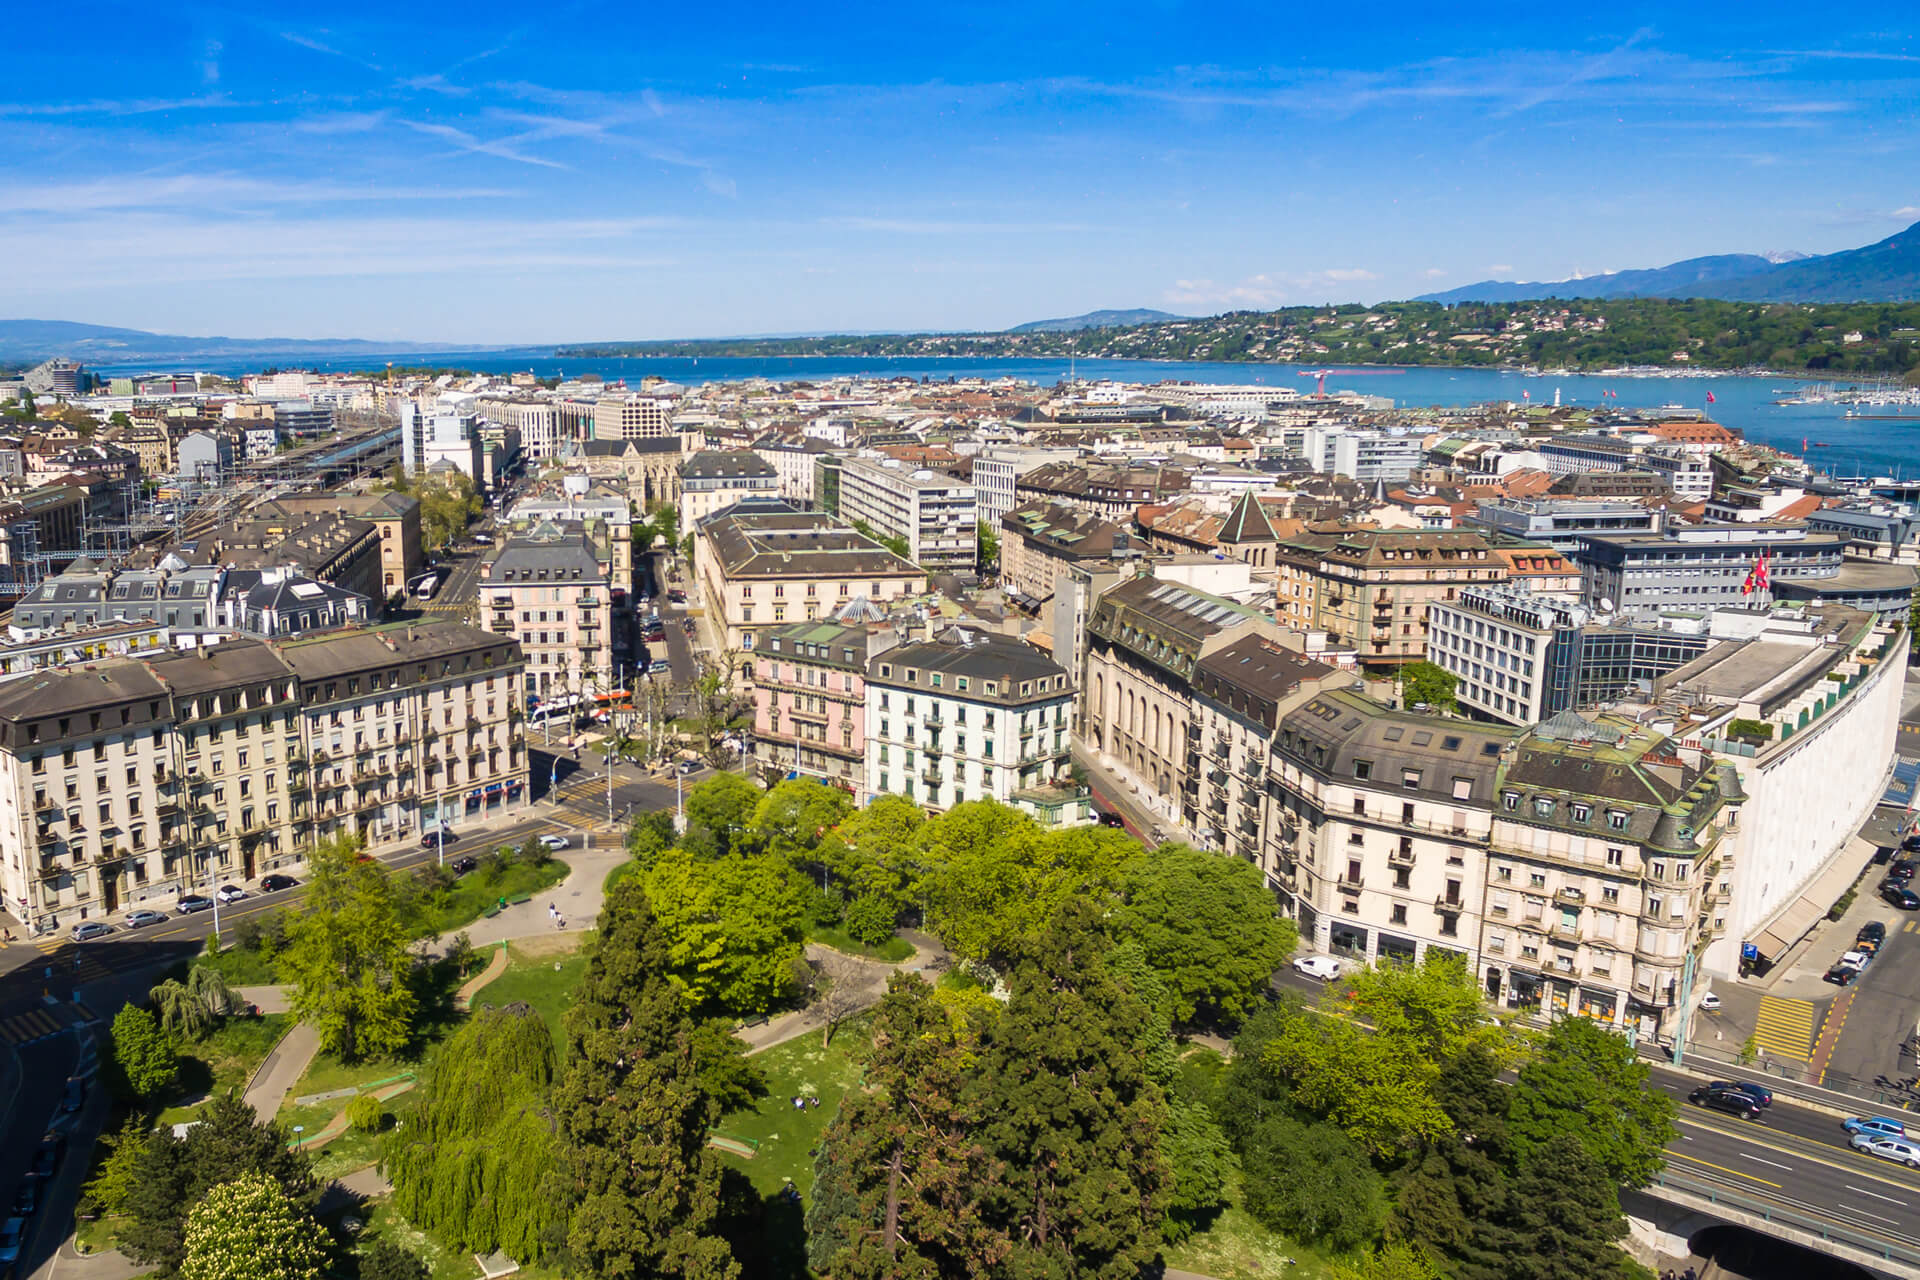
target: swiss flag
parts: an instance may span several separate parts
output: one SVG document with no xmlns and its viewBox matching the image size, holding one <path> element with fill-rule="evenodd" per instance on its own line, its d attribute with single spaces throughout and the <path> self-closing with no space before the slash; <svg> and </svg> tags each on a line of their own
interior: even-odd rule
<svg viewBox="0 0 1920 1280">
<path fill-rule="evenodd" d="M 1706 395 L 1706 401 L 1711 404 L 1716 402 L 1716 397 L 1712 391 L 1708 391 Z"/>
</svg>

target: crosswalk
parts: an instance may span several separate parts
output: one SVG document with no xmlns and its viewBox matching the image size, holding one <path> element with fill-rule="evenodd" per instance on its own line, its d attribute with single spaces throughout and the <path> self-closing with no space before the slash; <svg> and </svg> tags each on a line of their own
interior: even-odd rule
<svg viewBox="0 0 1920 1280">
<path fill-rule="evenodd" d="M 45 958 L 36 964 L 43 970 L 50 966 L 56 975 L 83 985 L 110 976 L 113 971 L 103 963 L 99 955 L 93 948 L 81 946 L 65 939 L 52 939 L 34 943 L 35 947 Z"/>
<path fill-rule="evenodd" d="M 68 1004 L 53 1004 L 19 1011 L 0 1017 L 0 1040 L 11 1046 L 21 1046 L 61 1033 L 71 1026 L 96 1021 L 95 1014 L 83 1004 L 76 1001 Z"/>
<path fill-rule="evenodd" d="M 1809 1059 L 1814 1041 L 1815 1013 L 1812 1001 L 1770 996 L 1761 999 L 1753 1040 L 1757 1046 L 1771 1056 L 1804 1061 Z"/>
</svg>

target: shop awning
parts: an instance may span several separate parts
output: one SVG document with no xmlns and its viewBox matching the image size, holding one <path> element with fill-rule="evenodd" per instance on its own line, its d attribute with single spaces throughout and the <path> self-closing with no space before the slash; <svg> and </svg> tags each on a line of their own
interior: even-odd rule
<svg viewBox="0 0 1920 1280">
<path fill-rule="evenodd" d="M 1778 912 L 1770 924 L 1750 940 L 1767 959 L 1776 961 L 1808 932 L 1860 876 L 1877 853 L 1876 846 L 1854 835 L 1823 871 L 1817 874 L 1799 895 Z"/>
</svg>

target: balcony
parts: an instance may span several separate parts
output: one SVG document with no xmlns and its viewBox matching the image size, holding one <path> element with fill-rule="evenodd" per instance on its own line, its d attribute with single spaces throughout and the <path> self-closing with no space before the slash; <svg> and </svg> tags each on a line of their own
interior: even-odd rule
<svg viewBox="0 0 1920 1280">
<path fill-rule="evenodd" d="M 1364 876 L 1356 876 L 1349 873 L 1343 873 L 1335 880 L 1338 887 L 1344 890 L 1359 891 L 1364 887 Z"/>
<path fill-rule="evenodd" d="M 938 768 L 924 768 L 919 777 L 928 785 L 936 787 L 944 782 L 944 775 Z"/>
<path fill-rule="evenodd" d="M 1562 886 L 1555 895 L 1559 900 L 1577 903 L 1585 903 L 1585 893 L 1582 889 L 1572 886 Z"/>
<path fill-rule="evenodd" d="M 1410 851 L 1395 850 L 1388 853 L 1388 862 L 1390 866 L 1398 868 L 1413 868 L 1416 864 L 1415 855 Z"/>
<path fill-rule="evenodd" d="M 930 728 L 940 727 L 946 723 L 942 711 L 936 707 L 930 707 L 920 717 L 921 723 Z"/>
<path fill-rule="evenodd" d="M 1434 909 L 1438 912 L 1453 914 L 1457 914 L 1465 910 L 1466 904 L 1460 897 L 1441 895 L 1434 900 Z"/>
</svg>

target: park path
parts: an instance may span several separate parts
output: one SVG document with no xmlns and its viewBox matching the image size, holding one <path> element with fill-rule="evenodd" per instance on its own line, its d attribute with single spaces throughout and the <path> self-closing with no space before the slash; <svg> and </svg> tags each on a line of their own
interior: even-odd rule
<svg viewBox="0 0 1920 1280">
<path fill-rule="evenodd" d="M 318 1031 L 303 1022 L 295 1025 L 274 1048 L 256 1071 L 242 1098 L 260 1118 L 269 1119 L 276 1116 L 295 1085 L 304 1075 L 320 1047 Z"/>
<path fill-rule="evenodd" d="M 837 979 L 853 991 L 852 999 L 838 1002 L 842 1021 L 878 1003 L 893 972 L 919 972 L 931 980 L 951 964 L 951 955 L 937 939 L 919 930 L 903 930 L 899 935 L 915 947 L 915 953 L 897 964 L 855 956 L 812 942 L 805 947 L 808 958 L 817 963 L 830 963 L 841 969 Z M 812 1032 L 822 1031 L 829 1017 L 817 1002 L 756 1025 L 738 1029 L 735 1034 L 747 1044 L 749 1056 Z"/>
</svg>

